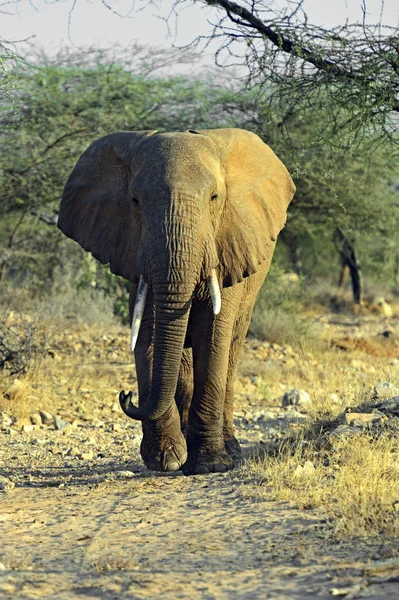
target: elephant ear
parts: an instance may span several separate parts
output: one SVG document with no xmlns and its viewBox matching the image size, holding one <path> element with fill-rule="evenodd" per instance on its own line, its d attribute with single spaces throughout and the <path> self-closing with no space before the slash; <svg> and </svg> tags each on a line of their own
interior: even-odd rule
<svg viewBox="0 0 399 600">
<path fill-rule="evenodd" d="M 80 157 L 67 182 L 63 192 L 58 220 L 58 226 L 64 234 L 77 242 L 103 264 L 109 263 L 110 271 L 131 281 L 138 280 L 137 259 L 140 236 L 140 225 L 137 218 L 136 210 L 128 194 L 130 169 L 133 165 L 136 148 L 142 139 L 157 132 L 155 130 L 141 132 L 119 132 L 110 134 L 92 143 Z"/>
<path fill-rule="evenodd" d="M 295 193 L 295 186 L 286 168 L 270 148 L 256 134 L 240 129 L 220 129 L 200 132 L 213 139 L 219 149 L 222 166 L 225 170 L 226 199 L 225 210 L 217 236 L 217 247 L 220 265 L 220 278 L 224 286 L 234 285 L 255 272 L 264 261 L 271 259 L 278 233 L 285 225 L 287 208 Z"/>
</svg>

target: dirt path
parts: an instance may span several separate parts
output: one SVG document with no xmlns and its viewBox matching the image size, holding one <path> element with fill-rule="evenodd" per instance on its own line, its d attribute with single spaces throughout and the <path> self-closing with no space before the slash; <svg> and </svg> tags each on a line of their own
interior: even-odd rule
<svg viewBox="0 0 399 600">
<path fill-rule="evenodd" d="M 69 336 L 77 365 L 66 371 L 67 360 L 62 356 L 63 371 L 61 376 L 57 365 L 32 387 L 22 385 L 9 392 L 10 402 L 31 402 L 34 409 L 40 398 L 52 397 L 59 419 L 44 425 L 5 424 L 0 432 L 0 473 L 16 486 L 0 495 L 0 600 L 25 600 L 44 598 L 55 600 L 110 599 L 259 599 L 279 600 L 332 597 L 332 593 L 349 598 L 398 599 L 399 582 L 370 577 L 364 572 L 367 565 L 394 556 L 380 546 L 351 540 L 346 544 L 329 542 L 317 531 L 322 522 L 321 513 L 297 510 L 284 503 L 256 501 L 256 483 L 244 468 L 229 473 L 187 478 L 180 474 L 155 474 L 145 469 L 139 455 L 140 425 L 124 417 L 115 402 L 119 389 L 134 389 L 135 381 L 124 351 L 125 339 L 116 332 L 111 336 L 98 336 L 93 341 L 79 332 L 78 345 L 74 336 Z M 235 423 L 239 440 L 248 453 L 256 442 L 279 435 L 289 426 L 300 427 L 307 417 L 295 410 L 282 409 L 278 402 L 265 403 L 265 395 L 272 395 L 261 377 L 251 375 L 252 367 L 257 374 L 263 364 L 277 370 L 285 384 L 299 360 L 290 349 L 279 349 L 247 341 L 246 355 L 248 375 L 242 378 L 237 386 L 237 409 Z M 59 348 L 72 353 L 62 339 Z M 104 367 L 104 359 L 118 362 Z M 101 350 L 93 359 L 92 347 Z M 274 381 L 269 373 L 266 381 Z"/>
<path fill-rule="evenodd" d="M 44 472 L 39 487 L 16 488 L 2 497 L 0 503 L 1 559 L 5 570 L 0 571 L 0 598 L 7 599 L 51 598 L 55 600 L 136 598 L 195 599 L 254 598 L 287 599 L 316 597 L 329 599 L 331 589 L 349 586 L 360 597 L 397 599 L 398 583 L 365 587 L 362 571 L 373 552 L 325 543 L 313 530 L 320 520 L 316 513 L 301 513 L 281 503 L 256 502 L 243 498 L 242 487 L 253 485 L 241 472 L 188 478 L 180 475 L 154 476 L 137 465 L 136 472 L 129 478 L 122 472 L 116 480 L 109 470 L 100 483 L 93 483 L 93 472 L 81 470 L 79 484 L 60 488 L 46 486 Z M 51 486 L 55 483 L 54 474 L 49 470 Z M 118 465 L 109 465 L 115 473 Z"/>
</svg>

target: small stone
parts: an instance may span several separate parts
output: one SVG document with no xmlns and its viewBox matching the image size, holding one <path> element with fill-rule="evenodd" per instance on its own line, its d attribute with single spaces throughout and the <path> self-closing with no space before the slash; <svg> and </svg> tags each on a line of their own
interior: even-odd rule
<svg viewBox="0 0 399 600">
<path fill-rule="evenodd" d="M 363 585 L 362 584 L 358 584 L 350 587 L 337 588 L 333 588 L 329 589 L 329 593 L 333 596 L 345 596 L 353 598 L 357 597 L 357 593 L 361 591 L 363 589 Z"/>
<path fill-rule="evenodd" d="M 119 470 L 114 473 L 115 477 L 119 479 L 132 478 L 135 476 L 135 473 L 131 471 L 127 470 Z"/>
<path fill-rule="evenodd" d="M 332 403 L 336 404 L 340 404 L 342 401 L 340 397 L 335 393 L 331 393 L 328 398 L 329 398 Z"/>
<path fill-rule="evenodd" d="M 306 461 L 304 465 L 298 465 L 293 474 L 296 478 L 302 477 L 306 477 L 310 476 L 314 473 L 315 469 L 314 464 L 310 461 Z"/>
<path fill-rule="evenodd" d="M 383 316 L 388 318 L 392 317 L 392 309 L 391 305 L 387 303 L 383 297 L 376 297 L 370 306 L 370 310 Z"/>
<path fill-rule="evenodd" d="M 93 460 L 94 456 L 94 454 L 92 451 L 88 451 L 86 452 L 82 452 L 79 456 L 82 460 L 86 460 L 88 461 Z"/>
<path fill-rule="evenodd" d="M 267 435 L 272 436 L 276 435 L 278 432 L 279 431 L 275 429 L 277 428 L 272 427 L 268 427 L 270 428 L 267 428 L 266 433 L 267 431 Z"/>
<path fill-rule="evenodd" d="M 31 442 L 32 445 L 44 445 L 46 444 L 46 440 L 42 438 L 40 438 L 36 437 L 32 439 Z"/>
<path fill-rule="evenodd" d="M 352 427 L 348 425 L 340 425 L 328 435 L 330 436 L 328 437 L 333 437 L 338 439 L 346 437 L 350 437 L 360 432 L 360 428 Z"/>
<path fill-rule="evenodd" d="M 47 411 L 41 410 L 39 412 L 42 422 L 42 424 L 49 425 L 53 423 L 54 422 L 54 418 L 52 414 L 51 413 Z"/>
<path fill-rule="evenodd" d="M 258 419 L 264 421 L 271 420 L 275 419 L 277 416 L 277 414 L 273 412 L 269 411 L 265 411 L 261 419 Z"/>
<path fill-rule="evenodd" d="M 380 422 L 387 418 L 383 414 L 378 412 L 372 413 L 360 413 L 352 412 L 345 414 L 345 420 L 346 424 L 351 426 L 358 427 L 367 427 L 372 424 Z"/>
<path fill-rule="evenodd" d="M 397 388 L 389 382 L 378 382 L 373 389 L 373 399 L 384 399 L 395 396 L 399 395 L 399 389 Z"/>
<path fill-rule="evenodd" d="M 3 413 L 1 417 L 0 424 L 2 430 L 5 429 L 9 428 L 13 423 L 13 418 Z"/>
<path fill-rule="evenodd" d="M 282 407 L 295 406 L 305 406 L 311 404 L 311 399 L 309 395 L 306 391 L 299 389 L 292 389 L 286 392 L 285 392 L 282 398 Z"/>
<path fill-rule="evenodd" d="M 66 428 L 69 424 L 64 420 L 62 419 L 60 415 L 55 415 L 54 419 L 55 427 L 58 430 L 62 430 Z"/>
<path fill-rule="evenodd" d="M 33 425 L 42 425 L 42 418 L 39 412 L 35 412 L 30 415 L 30 420 Z"/>
<path fill-rule="evenodd" d="M 28 433 L 29 433 L 34 430 L 34 428 L 35 426 L 31 424 L 23 424 L 21 428 L 21 432 Z"/>
<path fill-rule="evenodd" d="M 387 399 L 382 401 L 378 406 L 379 409 L 385 412 L 395 412 L 399 411 L 399 396 L 395 396 L 395 397 Z"/>
<path fill-rule="evenodd" d="M 3 476 L 0 476 L 0 491 L 8 492 L 9 491 L 15 488 L 15 483 L 9 479 Z"/>
<path fill-rule="evenodd" d="M 113 412 L 119 412 L 120 410 L 120 406 L 118 402 L 114 402 L 112 405 L 111 410 Z"/>
<path fill-rule="evenodd" d="M 117 423 L 112 423 L 111 426 L 111 431 L 119 432 L 123 430 L 121 424 Z"/>
<path fill-rule="evenodd" d="M 27 425 L 31 426 L 30 419 L 23 417 L 21 417 L 16 420 L 13 425 L 18 431 L 22 431 L 24 426 Z"/>
</svg>

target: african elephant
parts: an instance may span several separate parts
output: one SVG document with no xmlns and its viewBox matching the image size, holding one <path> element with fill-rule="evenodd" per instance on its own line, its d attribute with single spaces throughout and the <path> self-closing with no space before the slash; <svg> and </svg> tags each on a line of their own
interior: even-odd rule
<svg viewBox="0 0 399 600">
<path fill-rule="evenodd" d="M 142 421 L 141 455 L 147 467 L 154 470 L 171 471 L 181 468 L 185 474 L 220 472 L 232 468 L 241 451 L 233 430 L 233 382 L 239 351 L 248 329 L 255 299 L 268 271 L 278 234 L 285 224 L 287 208 L 296 189 L 285 166 L 258 136 L 248 131 L 232 128 L 168 133 L 149 131 L 112 133 L 94 142 L 80 157 L 65 186 L 57 226 L 102 263 L 109 263 L 110 271 L 131 281 L 130 310 L 132 321 L 132 335 L 139 389 L 139 407 L 131 403 L 132 393 L 120 393 L 120 404 L 127 416 Z"/>
</svg>

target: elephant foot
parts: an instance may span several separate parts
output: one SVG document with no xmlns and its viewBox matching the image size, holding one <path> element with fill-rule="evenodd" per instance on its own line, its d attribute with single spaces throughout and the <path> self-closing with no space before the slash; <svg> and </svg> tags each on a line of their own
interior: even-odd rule
<svg viewBox="0 0 399 600">
<path fill-rule="evenodd" d="M 228 439 L 225 439 L 224 443 L 226 452 L 230 456 L 236 466 L 242 459 L 242 453 L 240 445 L 237 439 L 234 436 Z"/>
<path fill-rule="evenodd" d="M 140 448 L 140 452 L 143 460 L 147 468 L 156 471 L 175 471 L 180 469 L 187 459 L 187 447 L 185 438 L 180 429 L 180 420 L 176 405 L 173 409 L 156 421 L 144 421 L 142 425 L 143 427 L 143 437 Z"/>
<path fill-rule="evenodd" d="M 185 475 L 206 474 L 220 472 L 225 472 L 235 467 L 233 461 L 224 448 L 215 450 L 207 449 L 194 449 L 190 452 L 186 463 L 183 465 L 182 470 Z"/>
<path fill-rule="evenodd" d="M 176 471 L 180 469 L 187 459 L 187 453 L 186 442 L 182 433 L 175 437 L 166 436 L 156 440 L 144 435 L 143 439 L 141 443 L 140 452 L 146 467 L 155 471 Z"/>
</svg>

